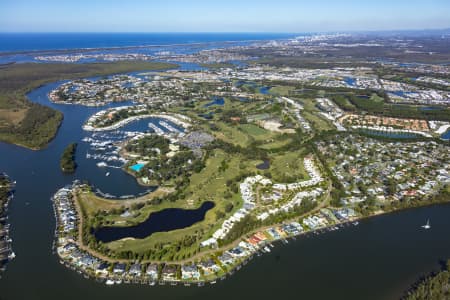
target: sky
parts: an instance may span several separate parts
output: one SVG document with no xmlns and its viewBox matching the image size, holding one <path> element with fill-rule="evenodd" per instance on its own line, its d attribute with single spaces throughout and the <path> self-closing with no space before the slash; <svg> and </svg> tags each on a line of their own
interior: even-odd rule
<svg viewBox="0 0 450 300">
<path fill-rule="evenodd" d="M 450 0 L 313 0 L 309 1 L 299 0 L 229 0 L 222 1 L 206 0 L 81 0 L 0 0 L 0 32 L 293 32 L 361 31 L 450 28 Z"/>
</svg>

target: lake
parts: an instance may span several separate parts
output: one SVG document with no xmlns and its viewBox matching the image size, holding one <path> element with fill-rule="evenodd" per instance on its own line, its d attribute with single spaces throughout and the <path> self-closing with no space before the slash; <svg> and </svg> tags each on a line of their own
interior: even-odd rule
<svg viewBox="0 0 450 300">
<path fill-rule="evenodd" d="M 96 238 L 97 239 L 105 243 L 129 237 L 133 238 L 142 239 L 147 237 L 156 232 L 165 232 L 173 230 L 185 228 L 203 220 L 207 212 L 214 207 L 214 203 L 210 201 L 206 201 L 197 209 L 188 209 L 170 208 L 151 213 L 146 221 L 134 226 L 124 227 L 101 227 L 93 232 Z"/>
<path fill-rule="evenodd" d="M 360 131 L 368 135 L 396 139 L 409 139 L 420 138 L 421 136 L 417 134 L 406 132 L 390 132 L 378 130 L 374 130 L 362 129 Z"/>
<path fill-rule="evenodd" d="M 217 97 L 213 97 L 212 101 L 204 105 L 204 107 L 208 107 L 216 105 L 219 106 L 223 106 L 225 102 L 224 99 L 225 98 Z"/>
</svg>

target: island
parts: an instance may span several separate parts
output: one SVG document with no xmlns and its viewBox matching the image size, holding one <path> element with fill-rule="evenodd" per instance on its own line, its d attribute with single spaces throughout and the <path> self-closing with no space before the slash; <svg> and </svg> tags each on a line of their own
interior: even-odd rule
<svg viewBox="0 0 450 300">
<path fill-rule="evenodd" d="M 77 166 L 75 159 L 75 155 L 77 147 L 77 143 L 71 143 L 66 147 L 61 156 L 60 163 L 60 167 L 63 172 L 68 173 L 74 173 Z"/>
</svg>

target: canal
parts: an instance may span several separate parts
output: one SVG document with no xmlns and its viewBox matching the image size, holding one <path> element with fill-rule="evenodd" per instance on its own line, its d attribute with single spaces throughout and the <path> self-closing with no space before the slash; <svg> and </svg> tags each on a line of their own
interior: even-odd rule
<svg viewBox="0 0 450 300">
<path fill-rule="evenodd" d="M 33 91 L 29 96 L 31 100 L 53 107 L 63 112 L 65 117 L 57 136 L 45 150 L 33 151 L 0 142 L 0 171 L 6 172 L 17 182 L 16 193 L 10 207 L 10 221 L 12 228 L 13 247 L 17 257 L 8 266 L 0 282 L 0 300 L 39 299 L 107 299 L 111 300 L 128 298 L 135 299 L 159 298 L 168 299 L 228 299 L 232 298 L 273 299 L 282 295 L 286 298 L 325 299 L 398 299 L 402 292 L 422 275 L 439 268 L 439 261 L 450 257 L 450 236 L 447 231 L 450 226 L 450 205 L 441 205 L 408 210 L 362 221 L 359 226 L 353 226 L 315 236 L 298 238 L 287 245 L 277 245 L 271 252 L 255 259 L 229 279 L 200 288 L 190 287 L 122 285 L 111 287 L 87 279 L 59 264 L 58 259 L 51 251 L 55 223 L 50 198 L 56 190 L 76 179 L 86 179 L 102 191 L 117 195 L 139 194 L 147 190 L 137 184 L 135 179 L 119 169 L 106 178 L 104 170 L 97 167 L 94 161 L 83 157 L 87 150 L 81 140 L 88 135 L 81 130 L 81 124 L 92 114 L 101 109 L 67 105 L 56 105 L 49 102 L 45 94 L 58 84 L 50 84 Z M 74 175 L 63 175 L 59 168 L 59 157 L 69 142 L 78 142 L 80 146 L 77 159 L 78 167 Z M 420 228 L 429 218 L 433 227 L 427 231 Z"/>
</svg>

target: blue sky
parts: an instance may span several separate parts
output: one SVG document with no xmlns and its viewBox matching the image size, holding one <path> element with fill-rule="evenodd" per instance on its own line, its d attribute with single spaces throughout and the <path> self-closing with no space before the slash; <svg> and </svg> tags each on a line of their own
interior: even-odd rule
<svg viewBox="0 0 450 300">
<path fill-rule="evenodd" d="M 352 0 L 314 0 L 310 1 L 296 0 L 228 0 L 224 1 L 204 0 L 146 0 L 76 0 L 72 1 L 60 0 L 0 0 L 0 32 L 164 32 L 295 32 L 318 31 L 371 30 L 450 28 L 450 0 L 390 0 L 360 1 Z"/>
</svg>

